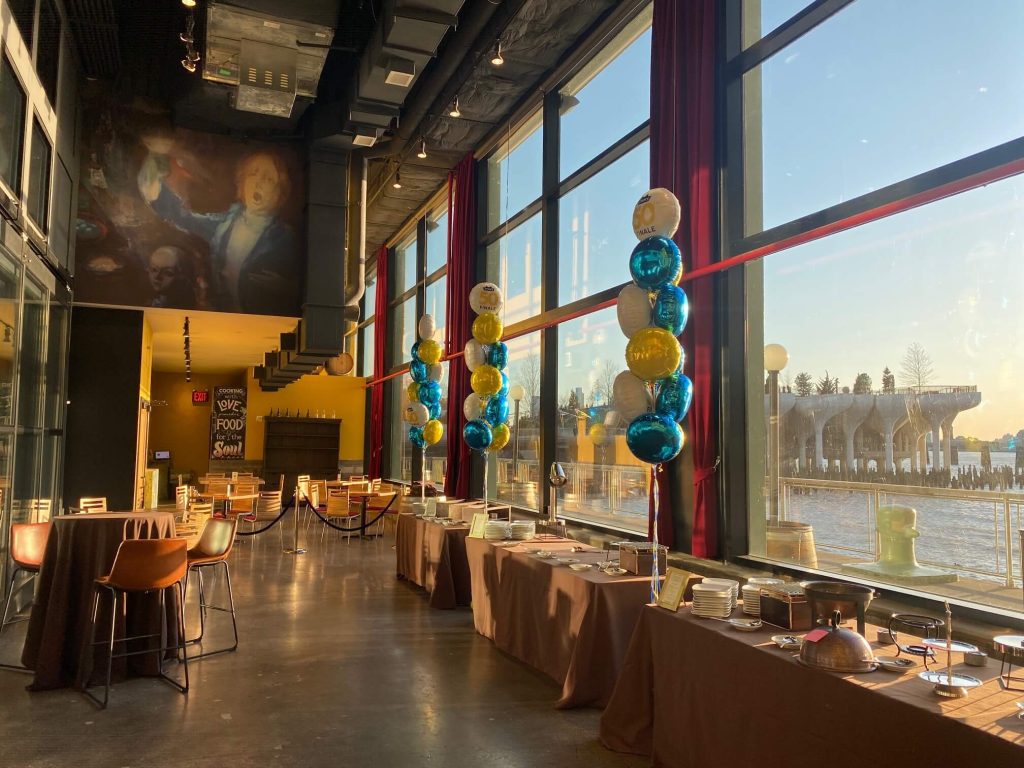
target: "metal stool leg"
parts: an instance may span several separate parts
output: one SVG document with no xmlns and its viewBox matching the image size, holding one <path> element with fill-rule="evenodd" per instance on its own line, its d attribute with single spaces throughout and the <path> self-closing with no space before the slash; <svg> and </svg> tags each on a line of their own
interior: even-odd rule
<svg viewBox="0 0 1024 768">
<path fill-rule="evenodd" d="M 8 622 L 9 609 L 15 592 L 15 585 L 17 576 L 21 569 L 20 567 L 16 566 L 13 570 L 5 603 L 5 607 L 3 615 L 2 623 L 0 623 L 0 634 Z"/>
</svg>

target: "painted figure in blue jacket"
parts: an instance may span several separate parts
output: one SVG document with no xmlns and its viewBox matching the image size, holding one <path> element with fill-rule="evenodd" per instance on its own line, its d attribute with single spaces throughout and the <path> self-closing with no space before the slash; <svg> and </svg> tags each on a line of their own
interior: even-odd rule
<svg viewBox="0 0 1024 768">
<path fill-rule="evenodd" d="M 167 158 L 150 155 L 141 167 L 138 180 L 140 192 L 157 215 L 182 230 L 204 239 L 209 244 L 214 307 L 223 311 L 283 315 L 297 315 L 299 310 L 300 271 L 295 232 L 277 216 L 290 194 L 291 182 L 286 164 L 273 152 L 261 150 L 244 157 L 236 169 L 236 202 L 223 212 L 196 213 L 163 182 L 169 170 Z"/>
</svg>

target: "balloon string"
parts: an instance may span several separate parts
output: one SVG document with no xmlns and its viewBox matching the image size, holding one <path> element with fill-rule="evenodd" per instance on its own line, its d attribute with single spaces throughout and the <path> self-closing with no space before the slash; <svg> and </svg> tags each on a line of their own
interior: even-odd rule
<svg viewBox="0 0 1024 768">
<path fill-rule="evenodd" d="M 661 464 L 653 464 L 651 468 L 651 480 L 653 484 L 654 506 L 652 533 L 652 560 L 651 583 L 651 602 L 657 602 L 660 595 L 660 575 L 658 527 L 660 503 L 660 492 L 657 475 L 661 470 Z"/>
</svg>

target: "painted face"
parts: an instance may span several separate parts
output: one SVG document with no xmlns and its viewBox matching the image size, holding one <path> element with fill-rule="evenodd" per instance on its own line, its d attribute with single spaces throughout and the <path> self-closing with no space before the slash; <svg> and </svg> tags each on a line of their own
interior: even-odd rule
<svg viewBox="0 0 1024 768">
<path fill-rule="evenodd" d="M 148 273 L 150 284 L 155 292 L 161 293 L 167 290 L 178 276 L 179 272 L 179 263 L 178 254 L 170 248 L 159 248 L 150 255 Z"/>
<path fill-rule="evenodd" d="M 242 177 L 242 201 L 249 212 L 264 215 L 275 213 L 281 207 L 282 181 L 277 168 L 271 159 L 264 155 L 256 155 L 246 161 Z"/>
</svg>

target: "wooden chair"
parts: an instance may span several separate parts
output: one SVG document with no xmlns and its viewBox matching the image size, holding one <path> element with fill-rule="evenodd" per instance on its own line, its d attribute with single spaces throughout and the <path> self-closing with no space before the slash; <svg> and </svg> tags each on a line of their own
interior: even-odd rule
<svg viewBox="0 0 1024 768">
<path fill-rule="evenodd" d="M 176 520 L 176 536 L 188 539 L 189 547 L 195 546 L 198 540 L 206 521 L 213 517 L 213 502 L 203 501 L 193 501 L 183 514 L 180 525 Z"/>
<path fill-rule="evenodd" d="M 256 500 L 252 514 L 241 518 L 245 522 L 249 523 L 249 530 L 253 531 L 278 517 L 282 510 L 282 491 L 262 491 Z M 277 525 L 280 534 L 281 546 L 284 546 L 284 523 L 280 521 Z M 261 538 L 252 535 L 251 539 Z"/>
<path fill-rule="evenodd" d="M 329 488 L 327 492 L 327 503 L 324 515 L 329 520 L 333 518 L 340 521 L 350 520 L 358 517 L 359 512 L 358 507 L 354 509 L 350 504 L 349 492 L 343 488 Z M 359 534 L 359 532 L 338 532 L 350 542 L 353 533 Z M 324 525 L 322 530 L 321 541 L 326 533 L 328 526 Z M 342 522 L 345 525 L 351 524 Z"/>
<path fill-rule="evenodd" d="M 326 480 L 312 480 L 310 483 L 310 497 L 314 505 L 318 508 L 326 504 L 328 498 Z"/>
<path fill-rule="evenodd" d="M 50 521 L 52 514 L 52 500 L 47 498 L 38 498 L 29 500 L 28 507 L 28 512 L 30 523 L 46 523 Z"/>
<path fill-rule="evenodd" d="M 79 507 L 81 511 L 86 513 L 107 512 L 107 497 L 80 497 Z"/>
<path fill-rule="evenodd" d="M 371 521 L 386 509 L 387 511 L 373 526 L 382 536 L 384 531 L 384 520 L 390 513 L 393 508 L 397 514 L 399 508 L 397 496 L 399 491 L 389 484 L 385 490 L 378 479 L 374 492 L 381 495 L 371 497 L 367 502 L 366 513 L 367 522 Z"/>
<path fill-rule="evenodd" d="M 367 480 L 367 475 L 350 475 L 348 479 L 352 482 L 363 481 Z"/>
<path fill-rule="evenodd" d="M 194 488 L 189 485 L 178 484 L 175 490 L 175 500 L 176 512 L 180 514 L 186 511 L 194 495 Z"/>
</svg>

